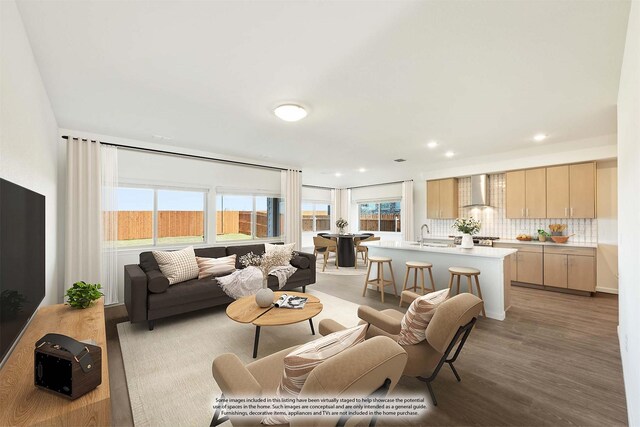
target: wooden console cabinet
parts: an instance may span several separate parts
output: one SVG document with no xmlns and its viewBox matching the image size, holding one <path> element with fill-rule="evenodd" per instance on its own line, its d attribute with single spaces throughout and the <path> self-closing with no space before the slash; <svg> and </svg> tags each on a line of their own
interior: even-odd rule
<svg viewBox="0 0 640 427">
<path fill-rule="evenodd" d="M 63 304 L 41 307 L 38 311 L 0 372 L 0 425 L 4 426 L 41 425 L 110 426 L 111 410 L 108 363 L 103 298 L 93 306 L 84 310 L 73 309 Z M 102 348 L 102 383 L 96 389 L 73 401 L 68 400 L 55 394 L 34 387 L 34 343 L 47 333 L 58 333 L 67 335 L 79 340 L 92 339 Z"/>
</svg>

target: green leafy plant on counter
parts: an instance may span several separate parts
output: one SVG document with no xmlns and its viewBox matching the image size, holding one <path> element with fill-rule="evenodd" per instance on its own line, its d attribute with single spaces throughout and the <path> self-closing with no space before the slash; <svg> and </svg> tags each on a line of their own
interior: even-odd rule
<svg viewBox="0 0 640 427">
<path fill-rule="evenodd" d="M 537 232 L 540 236 L 549 237 L 552 235 L 542 229 L 538 229 Z"/>
<path fill-rule="evenodd" d="M 83 309 L 87 308 L 96 300 L 103 296 L 103 292 L 100 292 L 101 286 L 100 284 L 90 284 L 83 281 L 75 282 L 72 287 L 68 289 L 65 295 L 67 298 L 67 304 L 74 308 L 79 308 Z"/>
</svg>

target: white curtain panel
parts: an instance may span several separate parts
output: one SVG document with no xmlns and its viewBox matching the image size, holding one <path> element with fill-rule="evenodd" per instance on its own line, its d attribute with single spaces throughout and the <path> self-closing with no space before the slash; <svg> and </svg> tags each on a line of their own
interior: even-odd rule
<svg viewBox="0 0 640 427">
<path fill-rule="evenodd" d="M 357 231 L 358 227 L 356 223 L 357 221 L 357 212 L 355 217 L 350 218 L 351 204 L 351 189 L 341 189 L 340 200 L 340 206 L 339 217 L 344 218 L 349 224 L 346 230 L 348 232 Z"/>
<path fill-rule="evenodd" d="M 340 198 L 341 190 L 336 188 L 331 190 L 331 201 L 332 211 L 330 219 L 330 233 L 337 233 L 337 228 L 335 224 L 336 220 L 339 218 L 340 212 L 340 206 L 341 202 Z"/>
<path fill-rule="evenodd" d="M 101 217 L 102 223 L 101 229 L 103 234 L 101 239 L 102 245 L 102 260 L 101 283 L 104 289 L 105 299 L 105 304 L 113 304 L 119 302 L 118 297 L 117 286 L 119 274 L 118 267 L 118 254 L 117 250 L 118 232 L 118 212 L 117 199 L 118 177 L 118 152 L 116 147 L 103 145 L 101 147 L 101 185 L 102 195 L 101 199 L 102 205 L 101 209 L 102 213 Z"/>
<path fill-rule="evenodd" d="M 285 243 L 294 243 L 294 250 L 301 250 L 302 230 L 301 218 L 302 216 L 301 207 L 302 177 L 301 171 L 289 169 L 281 172 L 281 177 L 282 193 L 285 199 Z"/>
<path fill-rule="evenodd" d="M 117 254 L 115 246 L 117 242 L 117 148 L 102 146 L 99 142 L 94 141 L 68 138 L 67 143 L 67 179 L 65 239 L 65 291 L 78 281 L 101 284 L 105 295 L 105 304 L 117 303 Z"/>
<path fill-rule="evenodd" d="M 64 287 L 65 291 L 78 281 L 84 281 L 90 283 L 101 283 L 101 158 L 99 142 L 68 138 L 67 143 L 67 178 L 65 244 L 65 280 Z"/>
<path fill-rule="evenodd" d="M 409 180 L 402 183 L 401 221 L 402 233 L 404 241 L 412 241 L 415 239 L 414 230 L 414 211 L 413 188 L 413 180 Z"/>
</svg>

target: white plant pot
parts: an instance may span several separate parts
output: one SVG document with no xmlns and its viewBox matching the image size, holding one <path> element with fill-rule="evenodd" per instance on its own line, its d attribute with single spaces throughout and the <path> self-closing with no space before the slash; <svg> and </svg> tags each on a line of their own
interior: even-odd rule
<svg viewBox="0 0 640 427">
<path fill-rule="evenodd" d="M 471 234 L 464 234 L 463 233 L 460 247 L 462 248 L 469 249 L 474 247 L 474 245 L 473 238 Z"/>
</svg>

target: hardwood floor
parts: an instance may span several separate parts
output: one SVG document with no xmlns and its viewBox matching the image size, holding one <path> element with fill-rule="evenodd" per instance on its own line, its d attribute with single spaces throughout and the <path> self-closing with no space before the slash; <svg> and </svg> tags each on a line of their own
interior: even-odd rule
<svg viewBox="0 0 640 427">
<path fill-rule="evenodd" d="M 599 294 L 592 298 L 517 287 L 512 287 L 512 305 L 504 322 L 480 318 L 456 364 L 462 380 L 459 384 L 445 365 L 433 386 L 439 402 L 437 407 L 430 407 L 424 417 L 410 423 L 414 425 L 561 425 L 600 426 L 623 425 L 627 423 L 626 409 L 617 331 L 618 315 L 617 295 Z M 106 308 L 106 315 L 113 423 L 119 426 L 133 425 L 116 327 L 117 323 L 128 320 L 124 306 Z M 387 294 L 383 305 L 378 292 L 370 290 L 365 297 L 361 297 L 364 276 L 342 276 L 318 274 L 318 284 L 312 285 L 314 289 L 360 304 L 366 304 L 375 308 L 398 308 L 398 299 Z M 426 393 L 426 386 L 416 379 L 403 377 L 401 386 Z M 380 421 L 379 425 L 408 425 L 407 420 Z"/>
</svg>

